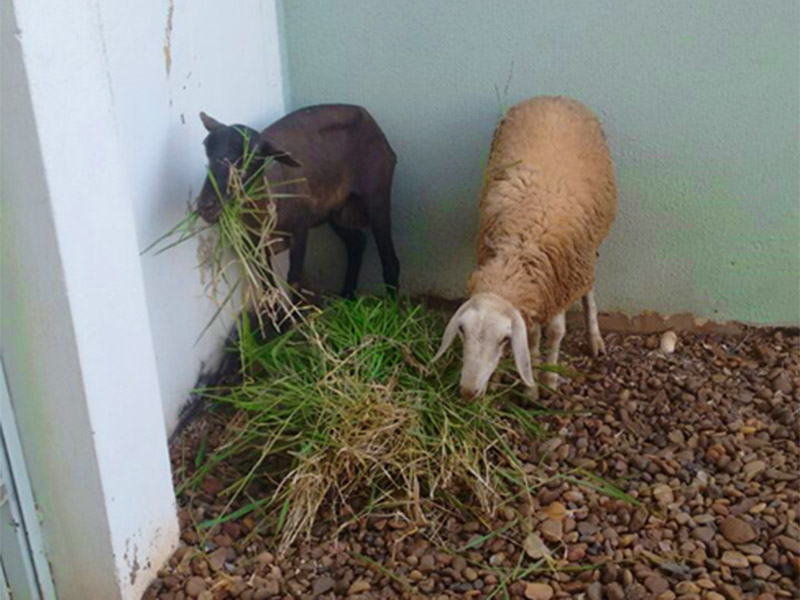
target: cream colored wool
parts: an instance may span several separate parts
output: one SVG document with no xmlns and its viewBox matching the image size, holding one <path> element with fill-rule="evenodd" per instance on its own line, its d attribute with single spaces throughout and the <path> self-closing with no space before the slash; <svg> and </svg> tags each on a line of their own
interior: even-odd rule
<svg viewBox="0 0 800 600">
<path fill-rule="evenodd" d="M 484 292 L 497 294 L 510 302 L 523 314 L 529 329 L 533 323 L 546 324 L 591 289 L 594 283 L 597 251 L 616 216 L 617 198 L 613 165 L 600 123 L 590 110 L 576 100 L 560 97 L 538 97 L 523 102 L 510 109 L 495 131 L 480 203 L 480 224 L 477 251 L 478 267 L 468 282 L 469 296 Z"/>
</svg>

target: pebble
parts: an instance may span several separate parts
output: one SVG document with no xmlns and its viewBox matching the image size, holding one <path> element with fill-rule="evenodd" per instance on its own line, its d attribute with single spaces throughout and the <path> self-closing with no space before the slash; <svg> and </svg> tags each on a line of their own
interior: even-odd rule
<svg viewBox="0 0 800 600">
<path fill-rule="evenodd" d="M 748 555 L 754 555 L 759 556 L 764 553 L 764 549 L 760 546 L 756 544 L 744 544 L 738 546 L 738 550 Z"/>
<path fill-rule="evenodd" d="M 204 579 L 200 577 L 194 576 L 189 578 L 185 586 L 185 591 L 188 596 L 193 597 L 198 597 L 201 593 L 205 591 L 207 587 Z"/>
<path fill-rule="evenodd" d="M 259 589 L 254 596 L 253 600 L 264 600 L 271 596 L 278 595 L 280 592 L 280 583 L 277 579 L 273 578 L 268 578 L 265 583 L 264 586 Z"/>
<path fill-rule="evenodd" d="M 720 531 L 725 538 L 730 542 L 734 544 L 744 544 L 752 541 L 756 539 L 756 533 L 750 524 L 736 517 L 727 517 L 720 524 Z"/>
<path fill-rule="evenodd" d="M 669 589 L 669 582 L 662 577 L 655 575 L 645 578 L 644 585 L 649 591 L 654 594 L 659 594 Z"/>
<path fill-rule="evenodd" d="M 756 577 L 764 580 L 769 579 L 773 572 L 773 569 L 769 566 L 765 564 L 758 564 L 753 568 L 753 572 Z"/>
<path fill-rule="evenodd" d="M 462 574 L 465 579 L 470 582 L 475 581 L 478 577 L 478 573 L 471 567 L 467 567 L 463 569 Z"/>
<path fill-rule="evenodd" d="M 625 593 L 621 585 L 617 582 L 613 582 L 608 584 L 605 590 L 608 600 L 625 600 Z"/>
<path fill-rule="evenodd" d="M 567 510 L 563 503 L 555 501 L 551 503 L 543 512 L 551 519 L 558 521 L 562 521 L 566 518 L 567 514 Z"/>
<path fill-rule="evenodd" d="M 322 576 L 315 578 L 312 585 L 312 595 L 317 596 L 326 593 L 333 589 L 335 585 L 333 578 L 328 575 L 322 575 Z"/>
<path fill-rule="evenodd" d="M 700 587 L 693 582 L 689 581 L 681 581 L 676 584 L 674 590 L 678 595 L 694 594 L 698 594 L 700 591 Z"/>
<path fill-rule="evenodd" d="M 694 538 L 703 542 L 707 544 L 713 540 L 715 535 L 715 532 L 711 527 L 696 527 L 692 532 Z"/>
<path fill-rule="evenodd" d="M 649 514 L 646 508 L 642 506 L 639 506 L 634 513 L 630 523 L 629 530 L 633 533 L 639 532 L 646 523 L 649 517 Z"/>
<path fill-rule="evenodd" d="M 797 555 L 800 555 L 800 540 L 785 535 L 781 535 L 777 537 L 777 541 L 784 549 Z"/>
<path fill-rule="evenodd" d="M 603 595 L 602 592 L 602 586 L 600 582 L 596 581 L 590 584 L 586 589 L 586 594 L 589 600 L 602 600 Z"/>
<path fill-rule="evenodd" d="M 221 547 L 216 550 L 207 557 L 207 561 L 209 565 L 213 571 L 218 571 L 222 569 L 226 561 L 228 552 L 226 548 Z"/>
<path fill-rule="evenodd" d="M 678 340 L 678 336 L 674 331 L 670 330 L 665 332 L 661 335 L 659 346 L 661 351 L 666 354 L 670 354 L 674 352 Z"/>
<path fill-rule="evenodd" d="M 550 585 L 542 583 L 528 583 L 525 588 L 524 595 L 529 600 L 550 600 L 554 594 L 554 590 Z"/>
<path fill-rule="evenodd" d="M 753 479 L 759 475 L 766 470 L 767 466 L 766 462 L 761 460 L 754 460 L 749 462 L 744 465 L 743 470 L 746 480 L 749 481 Z"/>
<path fill-rule="evenodd" d="M 554 519 L 547 519 L 539 527 L 540 532 L 545 540 L 553 542 L 561 541 L 563 534 L 563 527 L 561 522 Z"/>
<path fill-rule="evenodd" d="M 674 496 L 672 488 L 668 485 L 664 484 L 658 484 L 652 487 L 652 495 L 660 505 L 665 506 L 674 503 Z"/>
<path fill-rule="evenodd" d="M 725 551 L 720 559 L 722 563 L 733 568 L 747 568 L 749 565 L 747 558 L 741 553 L 737 551 Z"/>
<path fill-rule="evenodd" d="M 347 590 L 347 595 L 354 595 L 366 592 L 371 590 L 371 584 L 367 581 L 363 579 L 358 579 L 349 586 Z"/>
</svg>

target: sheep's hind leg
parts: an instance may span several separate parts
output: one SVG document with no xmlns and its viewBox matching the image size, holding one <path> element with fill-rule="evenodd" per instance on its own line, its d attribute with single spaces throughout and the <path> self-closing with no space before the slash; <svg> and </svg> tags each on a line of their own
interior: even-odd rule
<svg viewBox="0 0 800 600">
<path fill-rule="evenodd" d="M 546 339 L 547 351 L 546 364 L 554 366 L 558 365 L 558 358 L 560 349 L 560 345 L 566 332 L 565 313 L 563 312 L 554 317 L 547 326 Z M 544 385 L 555 390 L 557 387 L 559 378 L 557 373 L 549 371 L 544 373 L 542 380 Z"/>
<path fill-rule="evenodd" d="M 593 288 L 591 288 L 582 299 L 586 328 L 586 335 L 592 356 L 596 357 L 607 352 L 600 332 L 597 315 L 597 307 L 595 301 Z"/>
<path fill-rule="evenodd" d="M 398 290 L 400 269 L 400 265 L 395 250 L 392 238 L 390 209 L 391 211 L 390 194 L 391 177 L 388 183 L 380 189 L 366 196 L 365 203 L 370 225 L 377 247 L 382 266 L 384 282 L 390 295 L 396 295 Z"/>
</svg>

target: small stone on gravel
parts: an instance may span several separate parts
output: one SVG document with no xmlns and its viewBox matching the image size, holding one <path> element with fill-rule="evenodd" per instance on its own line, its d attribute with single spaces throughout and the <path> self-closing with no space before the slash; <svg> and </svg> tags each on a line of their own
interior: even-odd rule
<svg viewBox="0 0 800 600">
<path fill-rule="evenodd" d="M 550 585 L 541 583 L 530 583 L 526 585 L 524 595 L 529 600 L 550 600 L 554 594 L 554 590 Z"/>
<path fill-rule="evenodd" d="M 722 556 L 721 561 L 724 564 L 730 567 L 743 569 L 748 567 L 749 563 L 746 557 L 741 553 L 737 551 L 725 551 Z"/>
<path fill-rule="evenodd" d="M 797 555 L 800 555 L 800 540 L 785 535 L 781 535 L 777 537 L 777 541 L 784 549 Z"/>
<path fill-rule="evenodd" d="M 539 530 L 545 540 L 552 542 L 556 542 L 561 541 L 563 534 L 563 527 L 561 522 L 554 519 L 546 519 L 540 526 Z"/>
<path fill-rule="evenodd" d="M 737 517 L 729 517 L 720 522 L 720 531 L 725 538 L 730 542 L 734 544 L 744 544 L 753 541 L 757 537 L 755 531 L 749 523 Z"/>
<path fill-rule="evenodd" d="M 602 600 L 603 595 L 602 592 L 602 586 L 599 581 L 595 581 L 586 588 L 586 592 L 588 600 Z"/>
<path fill-rule="evenodd" d="M 621 585 L 616 582 L 611 582 L 606 588 L 606 595 L 609 600 L 625 600 L 625 594 Z"/>
<path fill-rule="evenodd" d="M 349 595 L 354 595 L 366 592 L 371 590 L 371 585 L 368 581 L 361 579 L 354 581 L 348 588 L 347 593 Z"/>
<path fill-rule="evenodd" d="M 322 576 L 315 578 L 312 584 L 312 595 L 317 596 L 326 593 L 333 589 L 335 585 L 333 578 L 327 575 L 322 575 Z"/>
<path fill-rule="evenodd" d="M 659 594 L 669 589 L 669 582 L 662 577 L 653 575 L 644 580 L 645 587 L 652 593 L 655 594 Z"/>
<path fill-rule="evenodd" d="M 664 484 L 656 484 L 652 490 L 652 494 L 656 501 L 663 506 L 671 504 L 674 502 L 674 496 L 672 488 L 668 485 Z"/>
<path fill-rule="evenodd" d="M 188 579 L 186 584 L 185 589 L 186 594 L 191 597 L 198 597 L 202 592 L 206 590 L 207 586 L 204 579 L 200 577 L 195 576 Z"/>
</svg>

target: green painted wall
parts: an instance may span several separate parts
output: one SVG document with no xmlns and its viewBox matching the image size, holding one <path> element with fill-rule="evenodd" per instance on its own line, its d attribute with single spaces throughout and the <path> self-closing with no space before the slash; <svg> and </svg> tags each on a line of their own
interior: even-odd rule
<svg viewBox="0 0 800 600">
<path fill-rule="evenodd" d="M 381 124 L 400 158 L 394 189 L 395 229 L 405 291 L 460 296 L 474 261 L 478 187 L 491 136 L 500 108 L 536 94 L 566 94 L 584 101 L 603 118 L 617 166 L 621 214 L 601 252 L 597 295 L 602 309 L 637 313 L 647 309 L 667 313 L 690 311 L 698 316 L 758 323 L 797 323 L 800 303 L 799 118 L 798 3 L 794 0 L 761 1 L 527 0 L 288 0 L 283 5 L 290 107 L 330 101 L 359 103 L 367 107 Z M 313 235 L 310 274 L 337 286 L 343 274 L 344 253 L 328 233 Z M 374 250 L 369 252 L 363 286 L 380 279 Z"/>
</svg>

